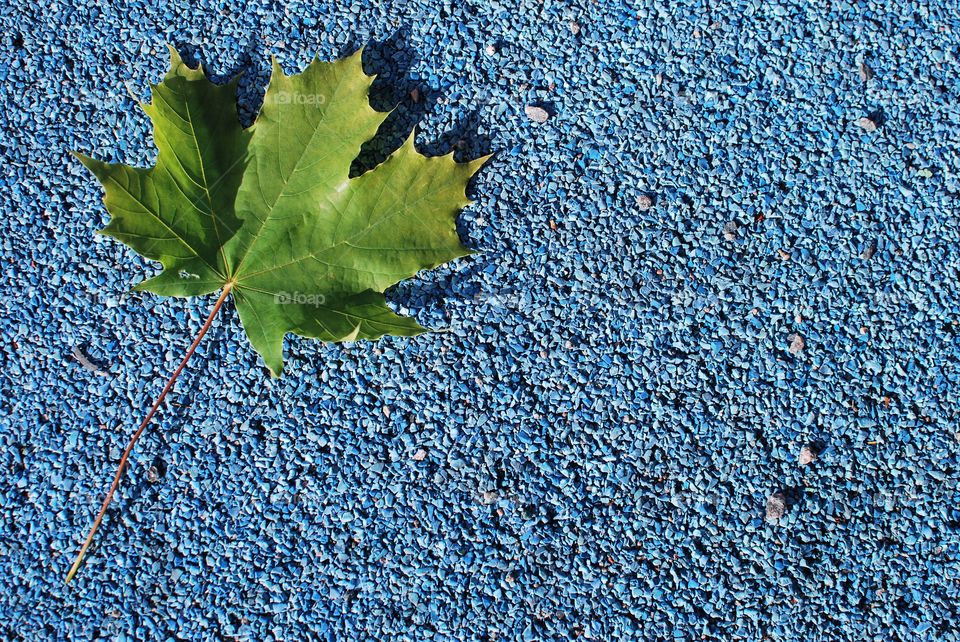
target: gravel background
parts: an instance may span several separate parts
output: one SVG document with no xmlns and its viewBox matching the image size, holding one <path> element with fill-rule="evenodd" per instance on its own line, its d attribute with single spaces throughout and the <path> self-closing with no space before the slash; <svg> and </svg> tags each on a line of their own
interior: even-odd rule
<svg viewBox="0 0 960 642">
<path fill-rule="evenodd" d="M 332 640 L 959 640 L 960 556 L 958 471 L 960 192 L 960 9 L 955 2 L 830 2 L 828 8 L 773 2 L 498 2 L 269 3 L 52 0 L 32 5 L 0 2 L 0 240 L 2 247 L 0 630 L 7 639 Z M 130 433 L 197 330 L 213 299 L 181 301 L 125 292 L 153 268 L 115 241 L 92 235 L 107 219 L 97 184 L 66 151 L 146 166 L 155 156 L 147 120 L 134 104 L 166 70 L 165 41 L 222 78 L 241 70 L 247 119 L 262 93 L 272 53 L 292 72 L 316 53 L 329 60 L 368 42 L 366 70 L 379 73 L 373 104 L 400 109 L 356 163 L 369 168 L 419 122 L 421 149 L 466 158 L 496 150 L 473 187 L 478 202 L 461 215 L 463 238 L 483 253 L 406 282 L 391 294 L 396 305 L 444 334 L 340 347 L 289 339 L 287 374 L 274 382 L 246 343 L 232 307 L 221 316 L 168 406 L 147 432 L 78 582 L 62 584 Z M 86 369 L 71 354 L 77 348 L 103 372 Z M 549 112 L 541 125 L 526 115 L 527 105 Z M 801 467 L 803 446 L 819 456 Z"/>
</svg>

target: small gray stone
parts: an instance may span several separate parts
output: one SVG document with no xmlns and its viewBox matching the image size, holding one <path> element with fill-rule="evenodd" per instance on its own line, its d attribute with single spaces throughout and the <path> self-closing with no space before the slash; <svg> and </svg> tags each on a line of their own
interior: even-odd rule
<svg viewBox="0 0 960 642">
<path fill-rule="evenodd" d="M 805 340 L 800 334 L 794 333 L 788 336 L 788 340 L 790 341 L 789 350 L 790 353 L 795 355 L 802 351 L 805 347 Z"/>
<path fill-rule="evenodd" d="M 424 460 L 428 454 L 426 450 L 422 448 L 420 448 L 413 454 L 412 459 L 419 462 Z"/>
<path fill-rule="evenodd" d="M 877 124 L 874 120 L 869 117 L 861 117 L 856 123 L 865 131 L 869 133 L 875 132 L 877 129 Z"/>
<path fill-rule="evenodd" d="M 784 516 L 786 509 L 786 497 L 782 492 L 778 491 L 773 493 L 767 498 L 766 507 L 766 521 L 771 523 L 776 522 Z"/>
<path fill-rule="evenodd" d="M 654 205 L 654 201 L 649 195 L 645 194 L 641 194 L 636 201 L 639 210 L 644 211 L 650 209 Z"/>
<path fill-rule="evenodd" d="M 865 63 L 861 62 L 858 67 L 858 73 L 860 78 L 862 82 L 866 82 L 874 77 L 874 73 L 872 69 Z"/>
<path fill-rule="evenodd" d="M 730 241 L 734 241 L 737 239 L 739 226 L 735 221 L 729 221 L 724 225 L 723 230 L 723 236 L 725 240 Z"/>
<path fill-rule="evenodd" d="M 817 459 L 818 455 L 817 449 L 811 445 L 807 444 L 802 447 L 798 459 L 799 466 L 806 466 L 808 465 Z"/>
<path fill-rule="evenodd" d="M 147 482 L 151 483 L 155 483 L 159 481 L 160 475 L 158 468 L 154 465 L 151 465 L 147 470 L 146 474 L 146 478 Z"/>
<path fill-rule="evenodd" d="M 525 108 L 525 113 L 532 121 L 539 123 L 545 123 L 549 117 L 549 113 L 543 108 L 531 105 L 527 105 Z"/>
<path fill-rule="evenodd" d="M 577 35 L 581 32 L 581 27 L 578 23 L 574 21 L 569 23 L 569 28 L 573 35 Z"/>
</svg>

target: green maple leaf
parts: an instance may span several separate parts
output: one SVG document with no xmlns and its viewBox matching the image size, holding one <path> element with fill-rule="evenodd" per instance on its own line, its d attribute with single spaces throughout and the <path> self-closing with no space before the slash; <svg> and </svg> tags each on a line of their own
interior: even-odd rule
<svg viewBox="0 0 960 642">
<path fill-rule="evenodd" d="M 456 234 L 455 218 L 458 210 L 470 203 L 465 194 L 467 183 L 488 157 L 461 164 L 449 156 L 429 158 L 415 151 L 413 132 L 381 165 L 355 178 L 348 173 L 363 144 L 373 137 L 388 115 L 369 106 L 368 95 L 373 78 L 362 72 L 361 51 L 333 63 L 313 61 L 302 74 L 286 76 L 275 61 L 261 111 L 250 129 L 242 129 L 236 113 L 236 79 L 222 87 L 209 82 L 201 69 L 188 68 L 171 47 L 171 68 L 161 83 L 151 87 L 153 102 L 142 107 L 152 121 L 158 154 L 155 166 L 145 169 L 107 163 L 77 154 L 103 185 L 110 223 L 101 231 L 162 265 L 162 271 L 134 288 L 170 296 L 197 296 L 221 292 L 206 322 L 122 454 L 119 467 L 99 513 L 66 579 L 74 578 L 118 486 L 132 449 L 190 358 L 227 297 L 232 293 L 245 333 L 275 377 L 283 371 L 283 337 L 289 332 L 330 342 L 416 335 L 426 330 L 413 319 L 396 315 L 386 304 L 383 291 L 403 279 L 469 253 Z"/>
<path fill-rule="evenodd" d="M 465 194 L 466 184 L 487 158 L 459 164 L 451 156 L 428 158 L 415 151 L 413 133 L 385 162 L 360 176 L 350 177 L 349 170 L 363 143 L 372 138 L 389 113 L 374 111 L 367 96 L 373 79 L 362 71 L 361 52 L 329 64 L 315 59 L 302 74 L 287 76 L 275 61 L 261 111 L 252 127 L 243 130 L 236 114 L 236 80 L 218 87 L 209 81 L 201 69 L 190 69 L 171 47 L 171 68 L 162 82 L 151 87 L 153 102 L 142 107 L 152 121 L 158 153 L 156 165 L 148 170 L 79 157 L 103 184 L 111 221 L 102 231 L 163 266 L 162 272 L 134 288 L 170 296 L 197 296 L 225 289 L 232 292 L 245 333 L 274 375 L 281 373 L 283 338 L 289 332 L 330 342 L 415 335 L 425 330 L 414 319 L 397 315 L 386 304 L 383 291 L 403 279 L 469 253 L 458 238 L 455 223 L 456 212 L 470 203 Z"/>
</svg>

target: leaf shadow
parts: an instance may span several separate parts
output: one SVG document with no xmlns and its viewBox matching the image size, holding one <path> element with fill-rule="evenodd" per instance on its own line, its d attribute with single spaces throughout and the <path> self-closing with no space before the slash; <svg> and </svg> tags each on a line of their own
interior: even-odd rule
<svg viewBox="0 0 960 642">
<path fill-rule="evenodd" d="M 380 128 L 374 138 L 364 144 L 351 169 L 351 174 L 356 175 L 373 168 L 401 145 L 410 133 L 440 102 L 446 87 L 432 86 L 414 76 L 412 70 L 420 59 L 416 50 L 408 44 L 410 27 L 402 27 L 385 40 L 368 44 L 364 53 L 364 68 L 367 73 L 377 75 L 370 92 L 370 104 L 379 111 L 393 111 Z M 491 143 L 489 139 L 480 139 L 478 135 L 480 121 L 479 110 L 474 110 L 437 139 L 426 143 L 418 143 L 418 150 L 430 156 L 443 155 L 453 150 L 456 160 L 462 162 L 489 153 Z"/>
<path fill-rule="evenodd" d="M 243 49 L 243 53 L 234 65 L 222 73 L 216 73 L 203 55 L 203 51 L 199 46 L 189 43 L 171 43 L 180 54 L 185 63 L 192 67 L 202 64 L 208 78 L 217 85 L 224 84 L 239 76 L 237 96 L 237 108 L 239 120 L 244 128 L 248 128 L 253 122 L 259 112 L 270 77 L 271 67 L 270 58 L 267 54 L 265 46 L 261 39 L 251 36 Z"/>
<path fill-rule="evenodd" d="M 371 169 L 385 160 L 388 155 L 401 146 L 410 132 L 437 103 L 441 90 L 413 77 L 411 71 L 420 60 L 419 55 L 409 43 L 410 28 L 404 25 L 385 40 L 370 42 L 365 48 L 363 58 L 365 73 L 377 75 L 370 91 L 370 106 L 379 111 L 392 111 L 373 138 L 365 143 L 351 167 L 351 175 L 355 176 Z"/>
<path fill-rule="evenodd" d="M 240 76 L 238 84 L 237 100 L 238 114 L 241 124 L 245 128 L 251 127 L 262 106 L 263 100 L 270 77 L 271 69 L 270 57 L 266 55 L 266 48 L 261 39 L 251 36 L 237 65 L 229 72 L 228 77 Z"/>
</svg>

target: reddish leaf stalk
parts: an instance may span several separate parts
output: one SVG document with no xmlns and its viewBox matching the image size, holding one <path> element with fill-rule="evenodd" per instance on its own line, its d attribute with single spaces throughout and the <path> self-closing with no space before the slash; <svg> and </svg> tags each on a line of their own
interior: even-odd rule
<svg viewBox="0 0 960 642">
<path fill-rule="evenodd" d="M 74 578 L 99 527 L 118 487 L 131 452 L 151 419 L 175 383 L 204 336 L 210 328 L 215 317 L 225 301 L 234 284 L 233 282 L 228 282 L 223 289 L 202 327 L 180 363 L 167 382 L 159 396 L 129 441 L 121 457 L 115 476 L 93 525 L 64 582 L 68 583 Z"/>
</svg>

